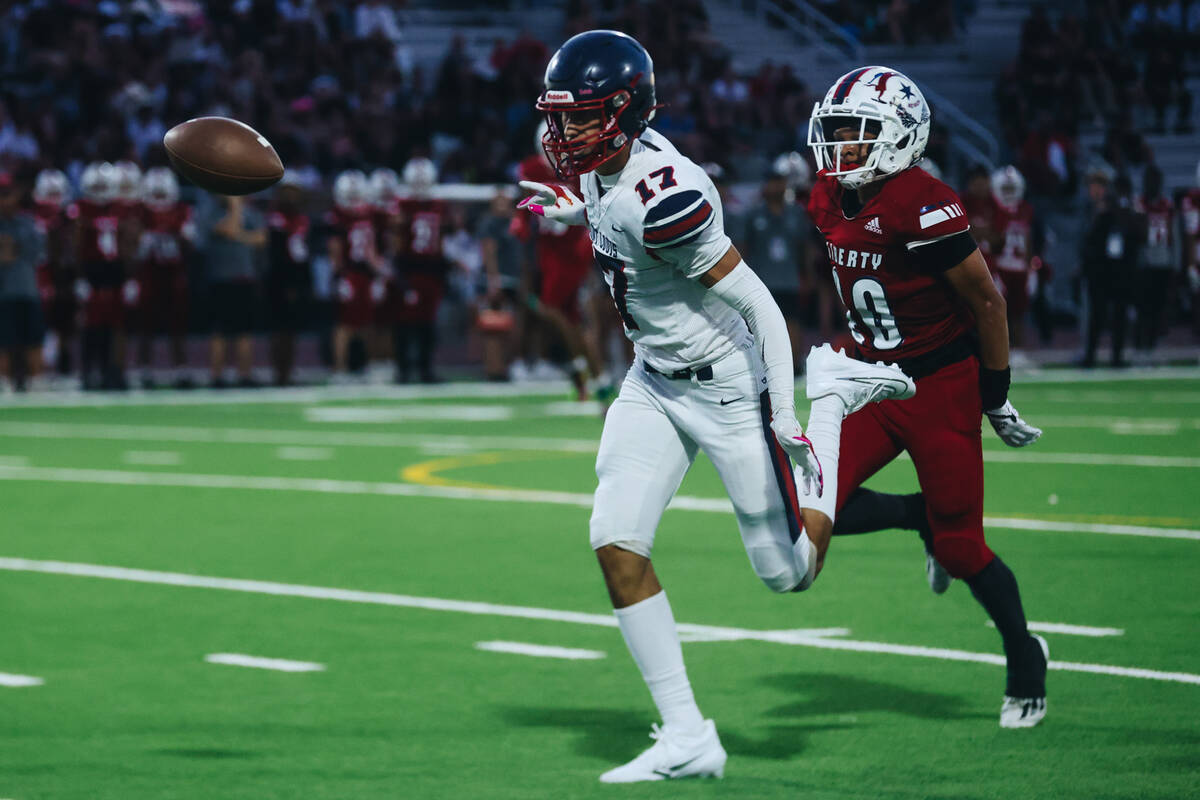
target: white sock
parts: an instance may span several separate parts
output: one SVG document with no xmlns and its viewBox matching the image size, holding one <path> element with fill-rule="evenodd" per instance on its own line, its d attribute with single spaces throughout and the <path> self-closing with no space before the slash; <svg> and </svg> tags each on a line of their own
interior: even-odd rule
<svg viewBox="0 0 1200 800">
<path fill-rule="evenodd" d="M 613 610 L 629 650 L 645 681 L 666 727 L 685 734 L 700 730 L 704 721 L 696 702 L 687 676 L 675 622 L 665 591 L 660 592 L 631 606 Z"/>
<path fill-rule="evenodd" d="M 826 515 L 832 522 L 835 518 L 838 483 L 837 484 L 841 431 L 845 408 L 843 401 L 835 395 L 827 395 L 813 401 L 805 433 L 811 442 L 821 465 L 824 484 L 822 496 L 799 494 L 802 508 L 812 508 Z"/>
</svg>

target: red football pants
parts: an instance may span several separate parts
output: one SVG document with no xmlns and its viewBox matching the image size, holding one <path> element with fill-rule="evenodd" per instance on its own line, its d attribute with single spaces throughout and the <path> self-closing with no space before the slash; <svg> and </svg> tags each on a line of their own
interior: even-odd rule
<svg viewBox="0 0 1200 800">
<path fill-rule="evenodd" d="M 981 437 L 981 402 L 978 385 L 978 361 L 972 356 L 916 381 L 917 391 L 913 398 L 872 403 L 846 418 L 842 427 L 837 506 L 840 510 L 850 494 L 875 473 L 905 450 L 910 453 L 927 506 L 927 517 L 933 536 L 934 556 L 954 578 L 972 577 L 995 557 L 985 542 L 983 527 L 983 471 Z"/>
</svg>

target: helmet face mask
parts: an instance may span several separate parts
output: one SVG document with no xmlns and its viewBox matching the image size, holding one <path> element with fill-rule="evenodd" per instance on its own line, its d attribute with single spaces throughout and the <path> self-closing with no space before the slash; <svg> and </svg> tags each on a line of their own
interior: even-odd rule
<svg viewBox="0 0 1200 800">
<path fill-rule="evenodd" d="M 630 140 L 621 127 L 621 115 L 630 108 L 628 91 L 621 90 L 608 97 L 581 102 L 569 102 L 547 99 L 557 93 L 550 91 L 544 92 L 536 107 L 546 115 L 547 130 L 542 139 L 542 146 L 551 165 L 561 177 L 567 178 L 591 171 L 616 156 Z"/>
<path fill-rule="evenodd" d="M 929 109 L 916 85 L 900 73 L 885 67 L 867 67 L 852 71 L 835 82 L 821 102 L 815 104 L 810 120 L 808 140 L 819 168 L 848 188 L 856 188 L 909 168 L 920 160 L 929 136 Z"/>
<path fill-rule="evenodd" d="M 653 63 L 645 49 L 630 36 L 613 31 L 593 30 L 572 37 L 555 53 L 546 70 L 544 89 L 535 106 L 545 117 L 547 130 L 540 140 L 544 153 L 560 178 L 569 178 L 594 170 L 617 156 L 645 130 L 656 109 Z"/>
</svg>

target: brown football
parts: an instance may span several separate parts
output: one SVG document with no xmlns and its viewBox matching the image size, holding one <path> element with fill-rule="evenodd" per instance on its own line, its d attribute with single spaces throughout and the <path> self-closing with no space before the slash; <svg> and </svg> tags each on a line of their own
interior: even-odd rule
<svg viewBox="0 0 1200 800">
<path fill-rule="evenodd" d="M 171 165 L 180 175 L 209 192 L 225 195 L 247 195 L 270 187 L 282 178 L 284 169 L 278 154 L 266 138 L 244 123 L 224 117 L 203 117 L 189 120 L 174 127 L 165 134 L 164 143 Z"/>
</svg>

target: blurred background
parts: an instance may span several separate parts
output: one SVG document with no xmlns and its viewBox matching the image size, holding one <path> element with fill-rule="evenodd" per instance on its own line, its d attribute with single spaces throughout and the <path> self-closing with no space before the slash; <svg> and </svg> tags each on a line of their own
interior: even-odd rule
<svg viewBox="0 0 1200 800">
<path fill-rule="evenodd" d="M 1200 349 L 1200 178 L 1194 99 L 1200 87 L 1200 0 L 1106 0 L 1044 4 L 1001 0 L 581 0 L 479 3 L 294 0 L 76 2 L 6 2 L 0 15 L 0 340 L 3 391 L 412 381 L 573 379 L 578 397 L 604 396 L 629 359 L 615 311 L 591 262 L 586 237 L 514 215 L 518 178 L 547 179 L 534 108 L 547 58 L 569 35 L 598 26 L 625 31 L 644 43 L 655 61 L 660 110 L 653 125 L 708 170 L 723 192 L 727 231 L 778 298 L 800 355 L 816 342 L 840 340 L 846 331 L 821 246 L 803 211 L 813 167 L 805 142 L 811 105 L 837 76 L 860 64 L 890 65 L 917 81 L 934 108 L 934 129 L 923 165 L 959 191 L 1009 304 L 1016 365 L 1122 366 L 1132 363 L 1196 363 Z M 288 169 L 279 187 L 242 201 L 209 196 L 175 179 L 160 143 L 170 126 L 203 114 L 235 117 L 271 140 Z"/>
</svg>

